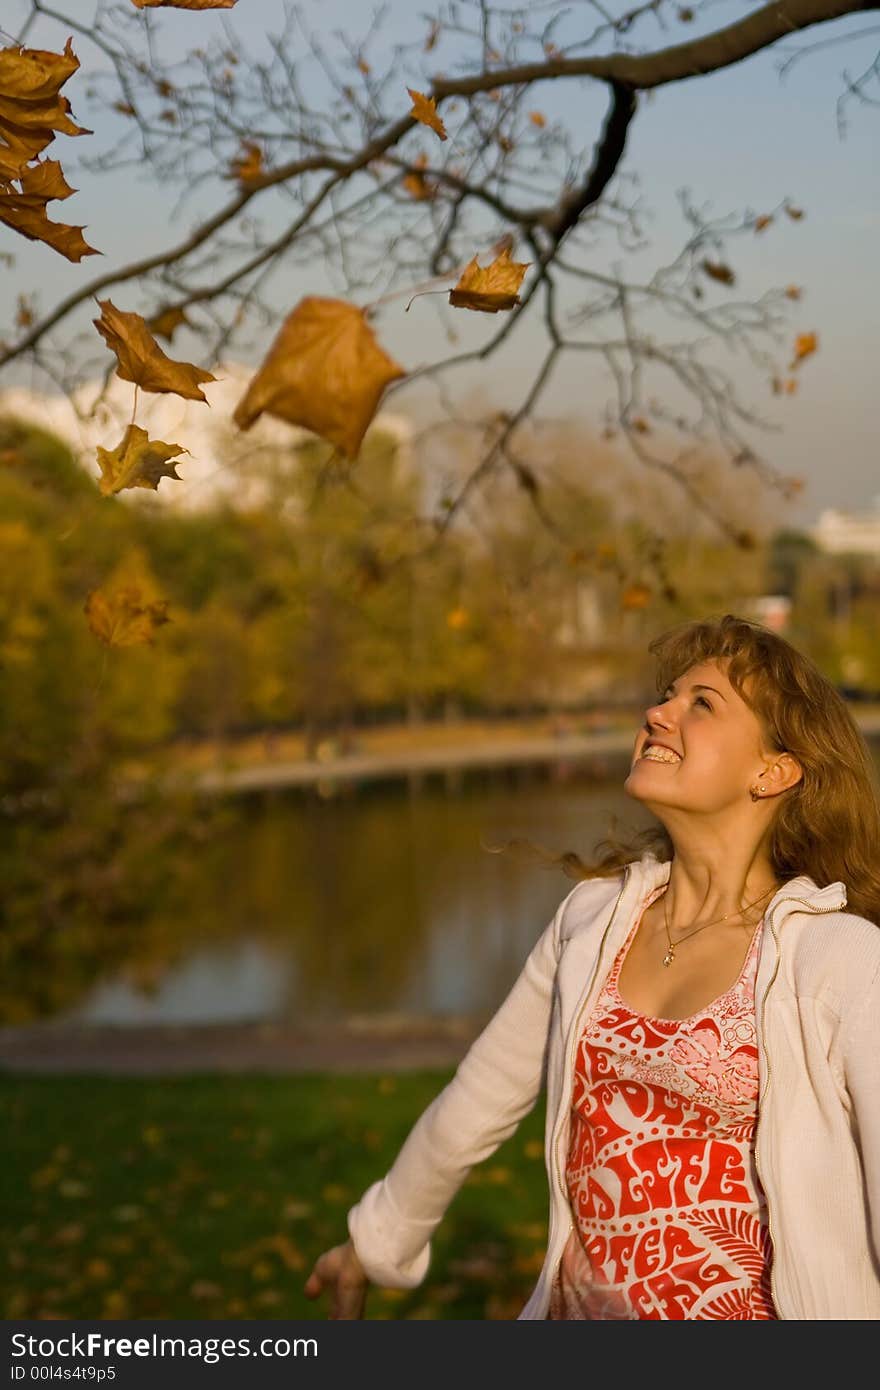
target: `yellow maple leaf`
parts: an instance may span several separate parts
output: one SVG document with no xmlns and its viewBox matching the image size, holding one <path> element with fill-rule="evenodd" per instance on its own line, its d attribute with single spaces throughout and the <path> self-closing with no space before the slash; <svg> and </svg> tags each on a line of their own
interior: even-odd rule
<svg viewBox="0 0 880 1390">
<path fill-rule="evenodd" d="M 168 600 L 145 602 L 141 591 L 136 585 L 124 585 L 108 593 L 95 589 L 88 594 L 84 608 L 90 630 L 107 646 L 120 647 L 153 643 L 157 627 L 171 621 L 167 614 Z"/>
<path fill-rule="evenodd" d="M 445 141 L 448 137 L 444 124 L 437 111 L 436 100 L 416 90 L 406 87 L 413 103 L 409 114 L 416 120 L 428 126 L 435 131 L 441 140 Z"/>
<path fill-rule="evenodd" d="M 810 356 L 818 349 L 818 336 L 814 331 L 796 335 L 794 346 L 791 368 L 797 367 L 803 360 Z"/>
<path fill-rule="evenodd" d="M 237 0 L 132 0 L 133 4 L 140 9 L 155 7 L 161 7 L 200 11 L 212 9 L 230 9 L 236 4 Z"/>
<path fill-rule="evenodd" d="M 285 321 L 259 370 L 251 381 L 232 418 L 241 430 L 248 430 L 263 412 L 312 431 L 340 449 L 349 458 L 355 458 L 383 393 L 390 381 L 405 376 L 405 370 L 382 350 L 366 320 L 364 311 L 342 300 L 308 295 L 298 304 Z"/>
<path fill-rule="evenodd" d="M 532 124 L 539 128 L 544 128 L 546 125 L 546 117 L 539 111 L 536 110 L 529 112 L 529 119 Z"/>
<path fill-rule="evenodd" d="M 436 186 L 425 177 L 424 170 L 428 163 L 426 155 L 422 154 L 414 160 L 412 169 L 405 176 L 402 181 L 403 186 L 415 201 L 433 199 L 436 195 Z"/>
<path fill-rule="evenodd" d="M 132 382 L 148 392 L 176 394 L 186 399 L 208 402 L 200 387 L 204 383 L 216 380 L 214 375 L 191 364 L 170 359 L 157 344 L 142 316 L 136 313 L 118 310 L 109 299 L 97 302 L 102 312 L 101 318 L 92 321 L 118 359 L 117 375 L 123 380 Z"/>
<path fill-rule="evenodd" d="M 511 309 L 520 303 L 519 290 L 526 270 L 531 263 L 517 263 L 510 260 L 510 250 L 506 249 L 487 267 L 481 269 L 475 256 L 463 272 L 457 284 L 449 293 L 449 305 L 485 312 L 494 312 Z"/>
<path fill-rule="evenodd" d="M 178 445 L 149 439 L 147 432 L 135 424 L 129 424 L 119 445 L 113 451 L 97 446 L 96 454 L 101 473 L 99 488 L 103 495 L 111 495 L 132 487 L 142 487 L 157 490 L 162 476 L 181 480 L 172 460 L 189 451 Z"/>
</svg>

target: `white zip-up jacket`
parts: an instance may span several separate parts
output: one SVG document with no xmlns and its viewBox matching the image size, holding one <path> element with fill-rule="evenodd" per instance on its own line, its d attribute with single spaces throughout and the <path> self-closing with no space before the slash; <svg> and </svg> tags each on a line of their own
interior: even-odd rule
<svg viewBox="0 0 880 1390">
<path fill-rule="evenodd" d="M 756 984 L 759 1091 L 755 1165 L 767 1199 L 773 1251 L 772 1293 L 779 1318 L 867 1321 L 880 1318 L 880 927 L 844 911 L 847 891 L 839 881 L 820 889 L 806 874 L 783 884 L 766 909 Z M 348 1230 L 369 1280 L 384 1287 L 415 1288 L 428 1273 L 431 1235 L 473 1166 L 485 1160 L 510 1136 L 546 1088 L 545 1159 L 551 1194 L 546 1259 L 520 1319 L 545 1319 L 553 1277 L 573 1222 L 565 1182 L 574 1058 L 580 1028 L 646 896 L 669 877 L 671 865 L 647 854 L 613 877 L 583 880 L 568 894 L 536 944 L 509 995 L 466 1054 L 452 1079 L 418 1119 L 385 1178 L 373 1184 L 348 1214 Z"/>
</svg>

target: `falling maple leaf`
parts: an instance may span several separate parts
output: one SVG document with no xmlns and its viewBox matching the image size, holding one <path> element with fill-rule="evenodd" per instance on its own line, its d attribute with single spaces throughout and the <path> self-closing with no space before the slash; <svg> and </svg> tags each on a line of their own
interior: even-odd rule
<svg viewBox="0 0 880 1390">
<path fill-rule="evenodd" d="M 140 588 L 135 585 L 126 585 L 107 594 L 96 588 L 88 594 L 84 608 L 90 630 L 107 646 L 120 647 L 153 643 L 157 627 L 172 621 L 167 614 L 168 600 L 146 602 Z"/>
<path fill-rule="evenodd" d="M 427 158 L 423 153 L 415 160 L 412 168 L 405 176 L 402 181 L 403 186 L 414 200 L 418 201 L 429 200 L 436 196 L 436 185 L 430 182 L 425 176 L 423 171 L 427 164 Z"/>
<path fill-rule="evenodd" d="M 92 321 L 118 359 L 117 375 L 120 379 L 134 383 L 147 392 L 174 393 L 186 399 L 207 401 L 200 384 L 217 380 L 213 375 L 191 364 L 170 359 L 155 341 L 143 317 L 136 313 L 118 310 L 109 299 L 97 302 L 102 312 L 101 318 Z"/>
<path fill-rule="evenodd" d="M 148 329 L 153 335 L 164 338 L 170 342 L 177 328 L 183 326 L 192 327 L 191 323 L 183 309 L 178 306 L 168 306 L 150 317 L 146 322 Z"/>
<path fill-rule="evenodd" d="M 799 300 L 802 296 L 802 288 L 792 284 L 786 287 L 785 292 L 786 297 L 792 300 Z"/>
<path fill-rule="evenodd" d="M 231 160 L 227 177 L 234 178 L 246 187 L 260 180 L 266 172 L 263 163 L 263 153 L 260 145 L 252 141 L 244 141 L 240 153 Z"/>
<path fill-rule="evenodd" d="M 786 202 L 785 207 L 785 211 L 791 220 L 800 220 L 803 218 L 804 214 L 803 210 Z"/>
<path fill-rule="evenodd" d="M 735 282 L 735 275 L 731 268 L 723 263 L 712 261 L 708 259 L 704 259 L 701 263 L 702 268 L 706 274 L 717 281 L 732 286 Z"/>
<path fill-rule="evenodd" d="M 237 0 L 132 0 L 133 4 L 140 9 L 155 7 L 175 8 L 187 10 L 203 11 L 213 9 L 230 9 L 236 4 Z"/>
<path fill-rule="evenodd" d="M 793 356 L 790 368 L 796 367 L 805 359 L 813 354 L 818 349 L 818 338 L 816 332 L 807 332 L 796 336 L 794 345 Z"/>
<path fill-rule="evenodd" d="M 150 439 L 146 431 L 132 422 L 127 428 L 119 445 L 113 451 L 97 446 L 96 455 L 101 471 L 99 487 L 103 495 L 111 495 L 132 487 L 142 487 L 157 490 L 162 476 L 180 480 L 175 463 L 171 461 L 181 454 L 190 452 L 181 446 Z"/>
<path fill-rule="evenodd" d="M 413 102 L 413 105 L 409 114 L 418 121 L 434 130 L 442 141 L 447 140 L 448 136 L 444 124 L 437 111 L 436 100 L 416 90 L 406 87 Z"/>
<path fill-rule="evenodd" d="M 531 263 L 517 263 L 510 260 L 510 250 L 505 250 L 487 267 L 481 269 L 475 256 L 462 273 L 458 283 L 449 293 L 449 305 L 485 312 L 494 312 L 511 309 L 521 302 L 518 292 L 526 270 Z"/>
<path fill-rule="evenodd" d="M 69 100 L 60 95 L 60 88 L 79 67 L 69 39 L 62 54 L 13 46 L 0 50 L 0 221 L 29 239 L 45 243 L 71 261 L 78 262 L 85 255 L 100 254 L 84 241 L 82 227 L 51 222 L 46 212 L 47 202 L 69 198 L 75 191 L 65 180 L 59 162 L 39 158 L 58 132 L 72 136 L 92 133 L 71 120 Z"/>
<path fill-rule="evenodd" d="M 764 214 L 756 217 L 754 223 L 754 229 L 756 233 L 759 233 L 767 228 L 773 221 L 772 215 Z"/>
<path fill-rule="evenodd" d="M 546 117 L 539 111 L 531 111 L 529 114 L 529 119 L 532 124 L 539 128 L 544 128 L 546 125 Z"/>
<path fill-rule="evenodd" d="M 309 430 L 335 445 L 350 459 L 355 458 L 387 384 L 407 374 L 379 345 L 361 309 L 342 300 L 307 295 L 284 322 L 264 362 L 251 381 L 232 418 L 241 430 L 248 430 L 263 412 Z"/>
</svg>

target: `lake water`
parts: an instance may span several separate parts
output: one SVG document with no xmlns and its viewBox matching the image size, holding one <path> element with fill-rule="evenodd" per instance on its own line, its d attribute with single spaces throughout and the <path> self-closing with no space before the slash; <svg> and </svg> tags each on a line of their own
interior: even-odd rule
<svg viewBox="0 0 880 1390">
<path fill-rule="evenodd" d="M 574 882 L 558 869 L 487 851 L 485 847 L 523 838 L 558 853 L 574 849 L 586 857 L 609 830 L 612 816 L 636 830 L 650 819 L 622 790 L 629 759 L 611 756 L 604 759 L 339 787 L 333 795 L 310 788 L 229 801 L 228 815 L 200 852 L 192 874 L 191 901 L 171 920 L 158 916 L 132 937 L 135 944 L 100 977 L 93 969 L 56 1017 L 92 1023 L 135 1024 L 271 1022 L 298 1025 L 363 1015 L 487 1018 L 503 999 L 531 948 Z M 880 767 L 880 741 L 871 744 Z"/>
<path fill-rule="evenodd" d="M 359 1015 L 486 1016 L 496 1007 L 518 974 L 526 956 L 573 882 L 563 872 L 485 848 L 522 837 L 557 853 L 574 849 L 586 855 L 607 830 L 612 812 L 641 827 L 646 814 L 621 791 L 628 763 L 615 758 L 603 777 L 588 765 L 489 771 L 341 789 L 335 796 L 300 790 L 237 800 L 228 823 L 205 846 L 191 909 L 180 922 L 146 930 L 142 950 L 90 987 L 61 1017 L 93 1023 L 133 1024 L 268 1021 L 296 1024 Z"/>
</svg>

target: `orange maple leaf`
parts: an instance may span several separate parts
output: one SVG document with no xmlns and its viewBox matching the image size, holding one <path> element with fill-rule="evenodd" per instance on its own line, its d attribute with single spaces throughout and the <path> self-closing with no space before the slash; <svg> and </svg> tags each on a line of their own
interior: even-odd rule
<svg viewBox="0 0 880 1390">
<path fill-rule="evenodd" d="M 133 4 L 140 9 L 155 7 L 177 8 L 187 10 L 194 10 L 199 11 L 213 9 L 227 9 L 232 8 L 238 0 L 132 0 Z"/>
<path fill-rule="evenodd" d="M 161 478 L 168 477 L 180 480 L 174 460 L 180 454 L 190 452 L 181 446 L 150 439 L 146 431 L 132 422 L 127 428 L 119 445 L 109 451 L 98 445 L 96 451 L 97 460 L 101 469 L 100 490 L 104 495 L 112 495 L 129 488 L 142 487 L 157 490 Z"/>
<path fill-rule="evenodd" d="M 802 292 L 801 288 L 793 284 L 786 286 L 785 293 L 786 297 L 792 300 L 798 300 L 802 297 Z"/>
<path fill-rule="evenodd" d="M 518 292 L 526 270 L 531 263 L 518 263 L 510 261 L 510 250 L 505 249 L 488 267 L 481 268 L 475 256 L 462 273 L 458 283 L 449 293 L 449 305 L 485 312 L 494 312 L 511 309 L 521 302 Z"/>
<path fill-rule="evenodd" d="M 407 374 L 378 344 L 362 310 L 342 300 L 309 296 L 300 301 L 283 324 L 265 360 L 250 383 L 232 418 L 241 430 L 248 430 L 263 412 L 309 430 L 337 446 L 347 458 L 355 458 L 387 384 Z"/>
<path fill-rule="evenodd" d="M 621 595 L 621 607 L 628 610 L 645 608 L 650 601 L 653 592 L 647 585 L 636 583 L 628 586 Z"/>
<path fill-rule="evenodd" d="M 800 220 L 803 218 L 804 214 L 803 210 L 786 202 L 785 206 L 785 210 L 790 219 L 795 220 Z"/>
<path fill-rule="evenodd" d="M 216 380 L 214 375 L 191 364 L 170 359 L 157 344 L 142 316 L 136 313 L 118 310 L 109 299 L 97 302 L 102 312 L 101 318 L 92 321 L 118 359 L 117 376 L 149 392 L 178 394 L 182 398 L 207 402 L 200 384 Z"/>
<path fill-rule="evenodd" d="M 108 593 L 95 589 L 88 594 L 84 608 L 90 630 L 107 646 L 120 647 L 153 643 L 156 629 L 171 620 L 167 614 L 168 600 L 145 602 L 141 591 L 137 585 L 125 585 Z"/>
<path fill-rule="evenodd" d="M 756 217 L 754 223 L 754 230 L 759 233 L 767 228 L 773 221 L 772 215 L 764 214 Z"/>
<path fill-rule="evenodd" d="M 405 176 L 402 181 L 403 186 L 415 201 L 419 201 L 433 199 L 436 195 L 436 185 L 427 179 L 423 171 L 427 164 L 427 156 L 420 154 L 414 162 L 412 168 Z"/>
<path fill-rule="evenodd" d="M 239 154 L 230 161 L 228 177 L 237 179 L 242 185 L 246 186 L 260 180 L 266 171 L 263 165 L 263 153 L 260 145 L 252 141 L 245 141 Z"/>
<path fill-rule="evenodd" d="M 448 137 L 444 124 L 437 111 L 436 100 L 416 90 L 406 87 L 413 102 L 413 105 L 409 114 L 418 121 L 428 126 L 436 132 L 441 140 L 445 141 Z"/>
<path fill-rule="evenodd" d="M 796 336 L 794 346 L 793 356 L 790 368 L 796 367 L 805 359 L 814 353 L 818 347 L 818 335 L 814 332 L 807 332 Z"/>
<path fill-rule="evenodd" d="M 529 119 L 532 124 L 539 128 L 544 128 L 546 125 L 546 117 L 539 111 L 536 110 L 529 112 Z"/>
</svg>

